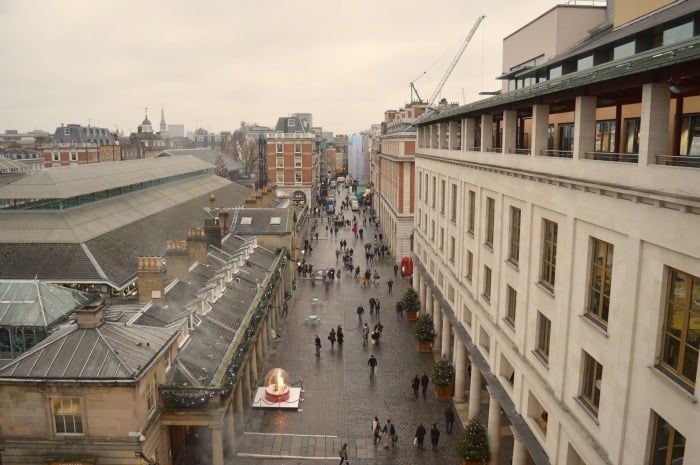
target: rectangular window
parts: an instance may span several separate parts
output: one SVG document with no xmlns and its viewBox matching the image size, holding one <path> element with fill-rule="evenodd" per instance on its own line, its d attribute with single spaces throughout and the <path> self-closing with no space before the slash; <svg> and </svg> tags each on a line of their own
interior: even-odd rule
<svg viewBox="0 0 700 465">
<path fill-rule="evenodd" d="M 56 151 L 54 151 L 52 155 L 52 160 L 55 161 L 60 161 L 60 152 Z"/>
<path fill-rule="evenodd" d="M 493 248 L 494 233 L 495 211 L 495 201 L 493 198 L 487 197 L 486 214 L 486 237 L 485 244 L 491 248 Z"/>
<path fill-rule="evenodd" d="M 294 146 L 294 150 L 296 154 L 298 154 L 302 153 L 302 144 L 295 144 Z"/>
<path fill-rule="evenodd" d="M 71 132 L 69 127 L 65 127 L 64 130 L 64 135 L 70 135 Z"/>
<path fill-rule="evenodd" d="M 301 168 L 302 166 L 302 157 L 298 155 L 295 155 L 295 168 Z"/>
<path fill-rule="evenodd" d="M 428 223 L 427 217 L 427 213 L 424 214 L 423 231 L 425 233 L 427 233 Z"/>
<path fill-rule="evenodd" d="M 276 153 L 283 153 L 283 144 L 279 143 L 277 143 L 276 146 Z"/>
<path fill-rule="evenodd" d="M 551 321 L 542 314 L 538 312 L 537 330 L 536 353 L 546 361 L 548 361 L 549 355 L 550 343 Z"/>
<path fill-rule="evenodd" d="M 469 191 L 468 210 L 468 227 L 467 232 L 472 235 L 474 234 L 475 220 L 475 191 Z"/>
<path fill-rule="evenodd" d="M 444 234 L 445 232 L 443 227 L 440 227 L 439 244 L 439 250 L 442 251 L 444 250 Z"/>
<path fill-rule="evenodd" d="M 435 220 L 431 220 L 431 234 L 430 236 L 432 241 L 436 240 L 435 239 Z"/>
<path fill-rule="evenodd" d="M 565 123 L 559 125 L 559 150 L 564 152 L 568 152 L 573 151 L 574 137 L 574 123 Z"/>
<path fill-rule="evenodd" d="M 453 184 L 451 186 L 451 206 L 450 217 L 451 221 L 456 223 L 457 217 L 457 185 Z"/>
<path fill-rule="evenodd" d="M 508 285 L 506 285 L 506 321 L 510 323 L 513 327 L 515 325 L 516 311 L 517 293 L 515 289 Z"/>
<path fill-rule="evenodd" d="M 614 152 L 615 147 L 616 127 L 615 120 L 606 120 L 604 121 L 597 121 L 595 127 L 596 134 L 595 138 L 594 149 L 595 152 Z"/>
<path fill-rule="evenodd" d="M 691 275 L 675 269 L 669 269 L 667 296 L 660 361 L 661 367 L 675 378 L 677 378 L 692 392 L 695 387 L 698 363 L 698 354 L 700 346 L 700 278 Z"/>
<path fill-rule="evenodd" d="M 510 207 L 510 235 L 508 257 L 509 261 L 517 265 L 519 261 L 520 226 L 521 220 L 521 209 L 514 207 Z"/>
<path fill-rule="evenodd" d="M 593 237 L 592 254 L 590 258 L 590 273 L 589 292 L 587 310 L 587 314 L 591 317 L 607 326 L 610 299 L 611 279 L 613 260 L 613 245 Z"/>
<path fill-rule="evenodd" d="M 599 408 L 603 367 L 594 358 L 584 351 L 583 354 L 583 367 L 581 393 L 580 398 L 586 406 L 590 408 L 597 418 Z"/>
<path fill-rule="evenodd" d="M 295 174 L 295 183 L 300 184 L 298 183 L 302 183 L 302 172 L 300 171 L 296 171 Z"/>
<path fill-rule="evenodd" d="M 295 122 L 294 118 L 288 118 L 288 127 L 295 127 Z"/>
<path fill-rule="evenodd" d="M 78 159 L 77 152 L 73 151 L 71 152 L 70 153 L 70 157 L 71 161 L 77 161 Z"/>
<path fill-rule="evenodd" d="M 279 184 L 284 184 L 285 180 L 284 179 L 284 172 L 282 171 L 277 171 L 276 174 L 276 183 Z"/>
<path fill-rule="evenodd" d="M 276 159 L 276 167 L 279 168 L 284 168 L 284 157 L 280 156 L 277 156 Z"/>
<path fill-rule="evenodd" d="M 449 260 L 449 261 L 454 264 L 455 260 L 455 248 L 456 248 L 454 236 L 450 236 Z"/>
<path fill-rule="evenodd" d="M 147 410 L 149 413 L 155 410 L 156 404 L 156 394 L 155 385 L 152 379 L 147 384 L 146 390 Z"/>
<path fill-rule="evenodd" d="M 55 430 L 56 434 L 64 435 L 73 434 L 83 434 L 83 424 L 79 398 L 53 398 L 51 401 L 52 414 L 54 421 Z"/>
<path fill-rule="evenodd" d="M 625 141 L 624 152 L 628 153 L 639 154 L 639 135 L 641 122 L 641 118 L 630 118 L 625 120 Z"/>
<path fill-rule="evenodd" d="M 446 201 L 446 183 L 443 179 L 441 182 L 440 191 L 440 213 L 444 214 L 446 206 L 445 207 Z"/>
<path fill-rule="evenodd" d="M 466 278 L 470 281 L 472 280 L 473 272 L 473 255 L 471 251 L 467 251 L 466 273 Z"/>
<path fill-rule="evenodd" d="M 432 180 L 432 192 L 431 205 L 434 209 L 436 205 L 436 201 L 437 193 L 436 186 L 437 186 L 435 177 L 433 177 Z"/>
<path fill-rule="evenodd" d="M 484 275 L 483 294 L 484 298 L 488 301 L 490 301 L 491 291 L 491 270 L 488 266 L 484 266 Z"/>
<path fill-rule="evenodd" d="M 540 282 L 553 291 L 555 281 L 556 251 L 558 227 L 557 223 L 548 220 L 544 220 L 544 224 L 541 267 L 541 275 Z"/>
<path fill-rule="evenodd" d="M 429 177 L 428 174 L 425 174 L 425 184 L 424 182 L 425 187 L 424 191 L 425 195 L 425 200 L 426 204 L 428 203 L 429 191 L 428 185 L 429 181 L 428 182 Z"/>
<path fill-rule="evenodd" d="M 686 440 L 684 436 L 674 429 L 668 422 L 658 415 L 654 413 L 654 425 L 652 442 L 649 465 L 683 465 Z"/>
<path fill-rule="evenodd" d="M 553 124 L 549 124 L 547 130 L 547 149 L 551 152 L 554 148 L 554 126 Z"/>
<path fill-rule="evenodd" d="M 423 176 L 419 174 L 417 177 L 418 183 L 418 193 L 417 197 L 418 199 L 422 199 L 423 197 L 423 193 L 422 195 L 423 189 Z"/>
</svg>

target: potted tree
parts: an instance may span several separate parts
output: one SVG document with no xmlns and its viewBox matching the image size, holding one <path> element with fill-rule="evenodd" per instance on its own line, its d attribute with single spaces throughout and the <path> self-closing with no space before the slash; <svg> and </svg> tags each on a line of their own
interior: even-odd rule
<svg viewBox="0 0 700 465">
<path fill-rule="evenodd" d="M 417 315 L 420 309 L 420 304 L 419 297 L 417 293 L 413 287 L 409 287 L 405 292 L 401 300 L 401 304 L 404 312 L 406 320 L 410 321 L 414 321 L 417 319 Z"/>
<path fill-rule="evenodd" d="M 454 366 L 450 360 L 444 356 L 442 358 L 434 363 L 431 378 L 434 385 L 435 392 L 437 400 L 444 400 L 449 399 L 452 397 L 456 371 Z"/>
<path fill-rule="evenodd" d="M 486 430 L 477 415 L 468 422 L 463 432 L 456 445 L 457 452 L 461 459 L 462 465 L 484 465 L 490 458 L 490 451 L 488 443 Z"/>
<path fill-rule="evenodd" d="M 431 315 L 427 314 L 423 314 L 417 318 L 415 327 L 414 328 L 414 333 L 418 342 L 418 350 L 422 352 L 427 352 L 431 351 L 432 346 L 435 336 L 435 331 L 433 321 Z"/>
</svg>

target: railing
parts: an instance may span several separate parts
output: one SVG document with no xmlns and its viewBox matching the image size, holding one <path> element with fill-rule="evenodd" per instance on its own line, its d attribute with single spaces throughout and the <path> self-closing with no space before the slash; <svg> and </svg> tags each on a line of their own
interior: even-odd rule
<svg viewBox="0 0 700 465">
<path fill-rule="evenodd" d="M 690 156 L 682 155 L 684 156 L 666 155 L 656 155 L 656 164 L 663 165 L 685 167 L 700 168 L 700 156 Z"/>
<path fill-rule="evenodd" d="M 573 158 L 573 151 L 569 150 L 555 150 L 549 149 L 544 151 L 543 151 L 538 155 L 542 156 L 560 158 L 566 158 L 570 159 Z"/>
<path fill-rule="evenodd" d="M 585 152 L 584 157 L 585 159 L 603 161 L 619 162 L 628 163 L 637 163 L 638 161 L 639 155 L 635 153 L 624 153 L 602 152 Z"/>
<path fill-rule="evenodd" d="M 511 154 L 524 155 L 528 155 L 532 154 L 530 149 L 516 148 L 510 148 L 507 152 Z"/>
<path fill-rule="evenodd" d="M 492 148 L 485 149 L 484 152 L 497 153 L 503 153 L 503 151 L 501 147 L 490 147 Z"/>
</svg>

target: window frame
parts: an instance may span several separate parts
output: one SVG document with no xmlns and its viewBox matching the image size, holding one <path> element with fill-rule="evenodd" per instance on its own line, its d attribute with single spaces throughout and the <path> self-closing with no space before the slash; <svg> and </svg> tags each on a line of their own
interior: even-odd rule
<svg viewBox="0 0 700 465">
<path fill-rule="evenodd" d="M 489 303 L 491 300 L 492 275 L 492 270 L 488 266 L 484 265 L 484 270 L 483 291 L 482 295 Z"/>
<path fill-rule="evenodd" d="M 506 284 L 506 312 L 505 321 L 514 327 L 516 319 L 517 311 L 517 291 L 513 288 L 510 285 Z"/>
<path fill-rule="evenodd" d="M 446 182 L 445 180 L 441 180 L 440 187 L 440 213 L 445 216 L 446 206 Z"/>
<path fill-rule="evenodd" d="M 81 398 L 77 396 L 56 396 L 49 398 L 51 415 L 54 434 L 57 436 L 83 436 L 85 433 L 85 423 L 83 419 L 83 408 Z M 67 424 L 65 420 L 72 419 L 72 428 L 76 431 L 59 431 L 59 417 L 63 420 L 63 428 L 67 430 Z M 73 413 L 62 413 L 63 409 L 71 411 L 75 405 L 79 408 L 77 414 Z M 60 412 L 57 411 L 55 402 L 60 402 Z M 70 402 L 70 406 L 66 409 L 64 402 Z M 80 420 L 76 423 L 76 418 Z"/>
<path fill-rule="evenodd" d="M 467 250 L 466 267 L 466 271 L 465 278 L 470 282 L 472 281 L 473 277 L 473 253 L 469 250 Z"/>
<path fill-rule="evenodd" d="M 612 272 L 614 249 L 614 245 L 592 236 L 591 251 L 589 259 L 589 274 L 587 294 L 586 315 L 603 326 L 607 327 L 609 315 L 611 286 L 612 282 Z M 606 281 L 609 281 L 607 291 L 606 288 Z M 601 248 L 599 257 L 598 258 L 599 247 Z M 597 283 L 600 289 L 595 289 Z M 600 264 L 596 261 L 600 258 Z M 596 273 L 599 268 L 600 272 Z"/>
<path fill-rule="evenodd" d="M 546 363 L 549 361 L 551 333 L 551 321 L 545 315 L 538 311 L 537 318 L 537 326 L 535 350 L 538 356 Z"/>
<path fill-rule="evenodd" d="M 487 196 L 486 201 L 486 214 L 485 237 L 485 245 L 492 249 L 493 249 L 493 245 L 495 232 L 495 199 Z"/>
<path fill-rule="evenodd" d="M 451 198 L 450 219 L 454 224 L 457 220 L 457 204 L 458 192 L 458 188 L 456 184 L 451 184 Z"/>
<path fill-rule="evenodd" d="M 281 152 L 283 155 L 284 151 L 284 144 L 280 143 L 276 143 L 276 153 L 280 154 Z"/>
<path fill-rule="evenodd" d="M 512 206 L 510 208 L 510 234 L 509 241 L 508 260 L 513 264 L 517 266 L 519 263 L 520 239 L 520 234 L 522 213 L 520 208 Z"/>
<path fill-rule="evenodd" d="M 558 231 L 558 223 L 547 219 L 543 219 L 542 252 L 540 262 L 540 284 L 552 291 L 554 290 L 556 273 L 556 254 Z"/>
<path fill-rule="evenodd" d="M 667 421 L 652 409 L 653 418 L 652 437 L 650 443 L 649 458 L 648 465 L 674 465 L 675 459 L 672 453 L 676 448 L 676 435 L 680 436 L 680 441 L 682 449 L 682 455 L 684 456 L 685 450 L 686 438 L 681 434 Z M 655 455 L 656 450 L 665 451 L 665 457 L 659 457 Z M 667 428 L 668 432 L 668 437 L 660 440 L 660 436 Z M 660 458 L 660 461 L 656 459 Z"/>
<path fill-rule="evenodd" d="M 603 366 L 592 356 L 584 350 L 582 353 L 582 363 L 581 384 L 579 398 L 584 405 L 597 417 L 599 411 L 602 388 L 602 382 Z"/>
<path fill-rule="evenodd" d="M 475 221 L 476 193 L 474 190 L 469 190 L 468 203 L 468 218 L 467 233 L 473 236 L 474 235 Z"/>
</svg>

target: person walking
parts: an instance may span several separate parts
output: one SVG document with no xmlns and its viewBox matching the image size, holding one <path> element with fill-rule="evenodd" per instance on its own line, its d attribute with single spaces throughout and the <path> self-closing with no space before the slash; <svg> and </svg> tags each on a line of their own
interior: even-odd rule
<svg viewBox="0 0 700 465">
<path fill-rule="evenodd" d="M 363 323 L 363 319 L 364 309 L 361 305 L 359 307 L 358 305 L 356 312 L 358 316 L 359 323 L 361 324 Z"/>
<path fill-rule="evenodd" d="M 375 299 L 372 296 L 369 300 L 370 315 L 373 315 L 376 303 Z"/>
<path fill-rule="evenodd" d="M 390 278 L 387 282 L 388 288 L 388 292 L 391 293 L 392 293 L 393 284 L 393 280 Z"/>
<path fill-rule="evenodd" d="M 336 333 L 334 329 L 332 328 L 330 331 L 328 338 L 331 344 L 331 348 L 332 350 L 334 349 L 334 345 L 336 341 Z"/>
<path fill-rule="evenodd" d="M 348 459 L 348 455 L 347 451 L 348 445 L 347 443 L 343 443 L 343 444 L 339 450 L 340 461 L 338 465 L 342 465 L 345 461 L 345 463 L 349 463 Z"/>
<path fill-rule="evenodd" d="M 321 342 L 320 338 L 317 333 L 315 336 L 315 345 L 316 357 L 320 357 Z"/>
<path fill-rule="evenodd" d="M 420 380 L 417 374 L 416 374 L 414 378 L 412 379 L 411 386 L 413 390 L 414 396 L 417 400 L 418 396 L 418 392 L 420 387 Z"/>
<path fill-rule="evenodd" d="M 387 419 L 385 424 L 382 430 L 384 441 L 384 448 L 387 449 L 391 446 L 393 449 L 393 438 L 396 433 L 393 425 L 390 419 Z"/>
<path fill-rule="evenodd" d="M 282 306 L 282 316 L 286 318 L 288 311 L 288 304 L 285 302 Z"/>
<path fill-rule="evenodd" d="M 424 372 L 423 376 L 421 378 L 422 394 L 425 401 L 426 399 L 426 395 L 429 382 L 429 379 L 428 375 Z"/>
<path fill-rule="evenodd" d="M 430 432 L 432 449 L 433 452 L 437 452 L 438 445 L 440 434 L 440 432 L 435 423 L 433 425 Z"/>
<path fill-rule="evenodd" d="M 395 277 L 397 276 L 398 271 L 399 267 L 398 264 L 394 264 L 393 268 Z"/>
<path fill-rule="evenodd" d="M 339 348 L 342 347 L 344 340 L 344 336 L 341 325 L 339 325 L 337 326 L 336 335 L 339 346 Z"/>
<path fill-rule="evenodd" d="M 372 353 L 370 357 L 368 360 L 368 364 L 370 367 L 370 376 L 373 376 L 378 363 L 377 360 L 373 354 Z"/>
<path fill-rule="evenodd" d="M 455 419 L 455 416 L 453 411 L 450 406 L 448 406 L 445 411 L 446 432 L 447 434 L 451 434 L 452 432 Z"/>
<path fill-rule="evenodd" d="M 426 430 L 424 426 L 420 423 L 416 430 L 415 437 L 417 439 L 416 448 L 422 451 L 424 448 L 424 438 L 426 434 Z"/>
<path fill-rule="evenodd" d="M 377 443 L 381 443 L 381 426 L 379 420 L 377 416 L 376 415 L 372 421 L 372 428 L 371 430 L 373 434 L 373 442 L 375 446 Z"/>
<path fill-rule="evenodd" d="M 375 299 L 375 312 L 377 317 L 379 317 L 380 309 L 380 303 L 379 299 Z"/>
<path fill-rule="evenodd" d="M 367 323 L 364 323 L 364 325 L 362 331 L 363 346 L 366 346 L 369 342 L 369 335 L 370 331 L 369 327 Z"/>
</svg>

